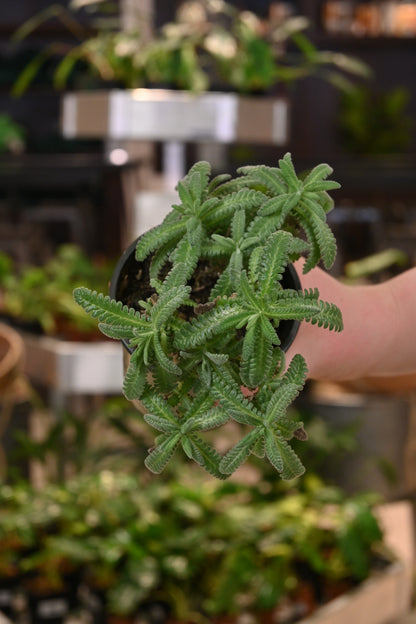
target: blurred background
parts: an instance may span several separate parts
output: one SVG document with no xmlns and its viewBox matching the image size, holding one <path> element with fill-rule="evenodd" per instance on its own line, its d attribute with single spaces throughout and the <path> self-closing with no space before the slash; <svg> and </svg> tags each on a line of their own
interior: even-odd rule
<svg viewBox="0 0 416 624">
<path fill-rule="evenodd" d="M 104 293 L 118 257 L 130 242 L 164 217 L 176 199 L 175 184 L 196 160 L 210 160 L 214 173 L 233 172 L 241 165 L 262 163 L 272 166 L 289 150 L 298 172 L 327 161 L 334 169 L 333 178 L 341 183 L 329 221 L 339 244 L 333 275 L 351 283 L 378 282 L 416 264 L 416 3 L 404 0 L 301 0 L 292 3 L 267 0 L 113 0 L 16 0 L 0 3 L 0 615 L 15 623 L 112 622 L 111 616 L 128 616 L 138 624 L 229 622 L 290 624 L 301 620 L 334 596 L 358 585 L 376 570 L 385 570 L 392 560 L 386 526 L 400 535 L 393 559 L 399 560 L 397 602 L 383 604 L 383 590 L 366 612 L 365 624 L 409 622 L 413 593 L 413 512 L 416 488 L 416 383 L 343 386 L 311 383 L 295 405 L 311 439 L 299 451 L 308 473 L 296 483 L 282 484 L 255 462 L 231 484 L 214 484 L 178 460 L 168 474 L 155 480 L 142 466 L 153 436 L 121 393 L 123 365 L 121 345 L 103 338 L 72 298 L 72 289 L 81 284 Z M 387 524 L 379 523 L 378 504 L 391 504 Z"/>
</svg>

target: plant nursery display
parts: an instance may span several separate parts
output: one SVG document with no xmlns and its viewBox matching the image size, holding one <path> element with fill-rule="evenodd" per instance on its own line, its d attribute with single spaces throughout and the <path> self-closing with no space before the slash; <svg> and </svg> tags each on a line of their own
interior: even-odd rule
<svg viewBox="0 0 416 624">
<path fill-rule="evenodd" d="M 199 479 L 191 476 L 183 464 L 179 470 L 188 477 L 186 484 L 174 479 L 168 481 L 145 474 L 140 477 L 108 470 L 72 478 L 60 485 L 50 484 L 40 491 L 22 484 L 0 486 L 0 585 L 11 560 L 17 585 L 25 596 L 28 609 L 42 601 L 44 618 L 37 616 L 39 623 L 52 618 L 60 624 L 75 608 L 79 621 L 89 621 L 81 613 L 93 614 L 95 622 L 111 622 L 113 616 L 133 617 L 154 624 L 172 622 L 204 624 L 243 615 L 258 623 L 273 621 L 289 623 L 306 616 L 341 592 L 358 585 L 375 570 L 383 571 L 393 558 L 383 542 L 383 535 L 374 510 L 374 498 L 367 496 L 346 497 L 341 490 L 327 486 L 311 473 L 294 486 L 273 478 L 260 478 L 255 485 Z M 6 547 L 11 538 L 20 546 L 19 550 Z M 159 617 L 148 617 L 151 612 Z"/>
<path fill-rule="evenodd" d="M 54 82 L 56 88 L 67 87 L 71 77 L 89 83 L 81 71 L 88 69 L 91 84 L 91 75 L 103 83 L 130 89 L 142 87 L 165 87 L 196 92 L 217 88 L 246 93 L 266 92 L 277 84 L 289 84 L 311 75 L 318 76 L 341 88 L 350 86 L 347 75 L 368 77 L 371 71 L 362 61 L 340 52 L 321 51 L 314 45 L 305 32 L 309 24 L 305 17 L 297 15 L 281 19 L 261 18 L 251 11 L 242 10 L 223 0 L 195 0 L 180 3 L 173 21 L 153 30 L 149 38 L 149 18 L 144 11 L 136 10 L 128 27 L 121 26 L 116 4 L 110 13 L 111 4 L 93 0 L 72 0 L 67 8 L 54 4 L 25 22 L 17 31 L 14 38 L 16 42 L 27 38 L 46 21 L 58 19 L 74 38 L 74 44 L 67 41 L 55 42 L 34 56 L 19 76 L 14 86 L 15 95 L 23 93 L 33 81 L 47 60 L 53 58 L 57 60 Z M 92 30 L 82 19 L 86 7 L 92 17 Z"/>
<path fill-rule="evenodd" d="M 189 458 L 221 480 L 233 473 L 252 454 L 268 459 L 284 479 L 294 479 L 305 470 L 289 443 L 292 438 L 307 439 L 302 423 L 291 417 L 287 410 L 304 385 L 308 370 L 304 358 L 298 353 L 286 367 L 285 351 L 293 340 L 300 320 L 336 331 L 342 330 L 342 315 L 336 305 L 320 300 L 318 289 L 302 290 L 292 264 L 302 254 L 306 257 L 304 272 L 308 271 L 321 261 L 326 268 L 332 265 L 336 252 L 335 238 L 326 222 L 326 214 L 334 206 L 328 191 L 339 187 L 338 183 L 327 179 L 333 170 L 328 164 L 320 164 L 304 175 L 298 177 L 289 153 L 279 160 L 278 167 L 248 166 L 240 168 L 236 176 L 220 175 L 211 179 L 209 162 L 197 162 L 178 186 L 180 203 L 174 206 L 162 223 L 144 234 L 120 259 L 111 283 L 111 297 L 85 287 L 75 288 L 74 299 L 98 321 L 100 330 L 109 337 L 123 341 L 130 354 L 130 361 L 124 377 L 124 393 L 128 399 L 139 402 L 146 422 L 159 432 L 144 464 L 152 471 L 160 474 L 179 445 Z M 226 440 L 226 435 L 209 433 L 230 421 L 237 423 L 241 438 L 222 456 L 216 448 L 218 442 Z"/>
<path fill-rule="evenodd" d="M 5 320 L 18 327 L 39 333 L 54 335 L 79 336 L 86 337 L 90 332 L 96 333 L 96 324 L 73 302 L 72 291 L 75 284 L 96 284 L 104 289 L 111 275 L 113 264 L 106 260 L 102 262 L 92 261 L 77 245 L 65 244 L 59 247 L 54 255 L 41 266 L 28 265 L 18 266 L 8 254 L 0 251 L 0 314 Z"/>
</svg>

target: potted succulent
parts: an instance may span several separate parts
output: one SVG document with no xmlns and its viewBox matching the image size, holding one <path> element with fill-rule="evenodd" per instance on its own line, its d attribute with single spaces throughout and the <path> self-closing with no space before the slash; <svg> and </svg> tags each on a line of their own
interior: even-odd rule
<svg viewBox="0 0 416 624">
<path fill-rule="evenodd" d="M 336 305 L 320 300 L 318 289 L 301 291 L 291 263 L 302 254 L 306 255 L 305 272 L 321 261 L 327 268 L 334 262 L 336 242 L 326 222 L 326 213 L 334 206 L 327 190 L 338 188 L 338 183 L 326 179 L 333 169 L 327 164 L 318 165 L 303 177 L 297 176 L 290 154 L 285 154 L 278 167 L 248 166 L 240 169 L 237 176 L 220 175 L 211 180 L 209 162 L 197 162 L 177 185 L 181 204 L 174 205 L 162 224 L 147 232 L 121 258 L 112 279 L 110 297 L 82 286 L 74 290 L 75 300 L 99 322 L 100 330 L 109 337 L 122 340 L 131 357 L 124 378 L 124 392 L 127 398 L 139 403 L 146 421 L 159 432 L 145 463 L 152 472 L 160 473 L 180 445 L 186 455 L 221 480 L 234 472 L 252 453 L 268 459 L 285 480 L 297 477 L 305 468 L 288 443 L 293 438 L 307 438 L 302 423 L 290 418 L 285 412 L 305 383 L 307 368 L 304 358 L 298 353 L 286 367 L 285 351 L 294 337 L 298 322 L 306 321 L 337 331 L 342 329 L 341 313 Z M 232 420 L 241 425 L 241 438 L 222 458 L 215 446 L 200 436 Z"/>
</svg>

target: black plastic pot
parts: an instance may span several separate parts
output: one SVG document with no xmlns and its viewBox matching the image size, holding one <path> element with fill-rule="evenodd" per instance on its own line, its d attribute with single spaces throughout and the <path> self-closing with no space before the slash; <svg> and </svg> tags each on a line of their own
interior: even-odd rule
<svg viewBox="0 0 416 624">
<path fill-rule="evenodd" d="M 138 239 L 136 239 L 127 248 L 120 257 L 117 263 L 110 281 L 109 294 L 111 298 L 128 305 L 127 295 L 129 291 L 137 287 L 137 279 L 140 278 L 145 283 L 149 283 L 148 268 L 148 262 L 138 262 L 135 257 L 135 251 Z M 298 331 L 300 323 L 296 320 L 284 320 L 279 323 L 278 334 L 281 342 L 280 346 L 283 351 L 287 351 L 294 340 Z M 293 265 L 288 265 L 282 277 L 282 284 L 283 288 L 288 289 L 301 290 L 301 284 L 297 273 Z M 122 344 L 129 353 L 133 352 L 127 340 L 121 340 Z"/>
</svg>

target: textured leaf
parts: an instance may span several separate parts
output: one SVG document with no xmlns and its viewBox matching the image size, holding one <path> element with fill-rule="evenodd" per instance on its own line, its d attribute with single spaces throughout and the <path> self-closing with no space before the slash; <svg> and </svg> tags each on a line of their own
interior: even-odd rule
<svg viewBox="0 0 416 624">
<path fill-rule="evenodd" d="M 207 431 L 219 427 L 228 422 L 229 418 L 228 414 L 220 408 L 213 408 L 208 410 L 203 414 L 198 415 L 191 418 L 186 422 L 189 423 L 189 430 L 194 431 Z"/>
<path fill-rule="evenodd" d="M 220 479 L 225 479 L 226 475 L 221 472 L 219 468 L 221 457 L 216 450 L 196 435 L 193 435 L 188 438 L 192 449 L 192 457 L 199 465 L 212 475 Z"/>
<path fill-rule="evenodd" d="M 150 390 L 142 397 L 142 402 L 144 406 L 149 413 L 145 415 L 145 420 L 149 416 L 156 417 L 170 423 L 173 426 L 178 427 L 178 420 L 172 409 L 164 399 Z M 157 425 L 151 425 L 154 426 L 158 429 Z"/>
<path fill-rule="evenodd" d="M 218 400 L 223 410 L 231 417 L 238 422 L 255 426 L 262 423 L 261 417 L 256 411 L 249 401 L 244 398 L 238 385 L 232 384 L 229 380 L 225 380 L 215 373 L 213 373 L 211 391 L 215 399 Z"/>
<path fill-rule="evenodd" d="M 166 433 L 171 433 L 177 430 L 178 426 L 176 422 L 175 423 L 165 418 L 151 413 L 144 414 L 144 420 L 151 426 L 159 431 Z"/>
<path fill-rule="evenodd" d="M 201 315 L 190 324 L 188 324 L 176 333 L 175 340 L 175 344 L 178 349 L 184 350 L 203 345 L 211 338 L 216 335 L 228 333 L 235 328 L 240 321 L 248 315 L 234 304 L 219 307 L 212 310 Z"/>
<path fill-rule="evenodd" d="M 272 343 L 262 333 L 260 327 L 260 319 L 256 324 L 246 330 L 243 345 L 243 355 L 241 365 L 241 377 L 243 384 L 249 388 L 255 388 L 265 381 L 270 373 L 272 361 Z"/>
<path fill-rule="evenodd" d="M 325 163 L 323 163 L 316 166 L 310 171 L 306 177 L 303 182 L 305 189 L 310 189 L 310 187 L 320 181 L 324 180 L 334 172 L 331 166 Z"/>
<path fill-rule="evenodd" d="M 286 383 L 281 385 L 273 395 L 267 407 L 267 421 L 270 425 L 276 422 L 286 413 L 286 411 L 289 406 L 299 394 L 299 387 L 300 383 L 298 379 L 296 383 Z"/>
<path fill-rule="evenodd" d="M 228 267 L 223 270 L 214 286 L 211 290 L 210 296 L 210 300 L 213 301 L 218 297 L 227 296 L 231 295 L 233 292 L 234 285 L 232 280 L 230 268 Z"/>
<path fill-rule="evenodd" d="M 319 218 L 315 213 L 305 208 L 305 206 L 300 206 L 297 210 L 303 226 L 306 232 L 306 228 L 304 227 L 305 221 L 308 222 L 314 233 L 314 240 L 310 244 L 317 244 L 319 248 L 319 256 L 321 257 L 325 267 L 330 268 L 335 260 L 336 250 L 336 243 L 334 235 L 326 223 Z M 305 233 L 309 234 L 310 230 Z"/>
<path fill-rule="evenodd" d="M 300 182 L 296 174 L 293 164 L 291 156 L 289 153 L 286 153 L 283 158 L 279 160 L 279 166 L 283 177 L 290 191 L 295 191 L 300 187 Z"/>
<path fill-rule="evenodd" d="M 339 332 L 343 330 L 343 323 L 342 314 L 338 307 L 334 304 L 320 300 L 319 302 L 320 310 L 319 314 L 315 316 L 311 320 L 311 324 L 316 324 L 320 327 L 322 327 Z"/>
<path fill-rule="evenodd" d="M 176 375 L 182 375 L 182 371 L 180 367 L 175 364 L 166 354 L 163 349 L 157 336 L 158 335 L 153 335 L 153 346 L 156 358 L 161 366 L 169 373 Z"/>
<path fill-rule="evenodd" d="M 231 474 L 243 464 L 257 444 L 262 435 L 262 430 L 255 428 L 243 438 L 231 449 L 230 449 L 222 459 L 219 466 L 220 471 L 225 474 Z"/>
<path fill-rule="evenodd" d="M 145 460 L 146 467 L 152 472 L 156 474 L 160 474 L 169 462 L 180 441 L 180 432 L 172 436 L 168 435 L 158 437 L 158 445 L 148 455 Z"/>
<path fill-rule="evenodd" d="M 270 462 L 281 474 L 282 479 L 286 480 L 290 480 L 301 476 L 305 470 L 299 458 L 286 441 L 278 439 L 273 433 L 272 431 L 266 431 L 265 436 L 265 445 L 266 455 Z"/>
<path fill-rule="evenodd" d="M 273 234 L 269 237 L 265 246 L 261 267 L 259 274 L 260 294 L 263 298 L 267 294 L 276 290 L 277 283 L 282 279 L 283 274 L 288 262 L 288 250 L 293 236 L 287 232 L 281 231 Z"/>
<path fill-rule="evenodd" d="M 247 275 L 244 270 L 241 275 L 239 293 L 241 297 L 242 304 L 252 310 L 256 312 L 262 312 L 261 302 L 258 297 L 254 289 L 248 280 Z"/>
<path fill-rule="evenodd" d="M 163 292 L 159 297 L 157 302 L 152 311 L 151 319 L 152 325 L 158 330 L 168 322 L 173 314 L 188 298 L 191 288 L 187 286 L 180 285 Z"/>
<path fill-rule="evenodd" d="M 114 325 L 102 323 L 99 323 L 98 327 L 101 332 L 106 336 L 115 339 L 119 340 L 128 339 L 133 339 L 135 336 L 134 329 L 125 325 Z"/>
<path fill-rule="evenodd" d="M 213 178 L 209 184 L 208 189 L 208 193 L 210 193 L 217 189 L 225 182 L 229 181 L 231 178 L 230 174 L 219 174 Z"/>
<path fill-rule="evenodd" d="M 292 359 L 286 372 L 283 379 L 289 383 L 298 385 L 299 391 L 303 387 L 308 371 L 306 362 L 304 358 L 301 354 L 296 354 Z"/>
<path fill-rule="evenodd" d="M 137 261 L 143 261 L 150 253 L 164 245 L 170 242 L 171 248 L 182 238 L 186 231 L 186 221 L 182 220 L 166 223 L 165 222 L 145 232 L 140 238 L 136 247 L 136 252 L 135 256 Z"/>
<path fill-rule="evenodd" d="M 206 220 L 207 227 L 214 225 L 216 222 L 220 222 L 224 217 L 231 218 L 234 213 L 237 209 L 247 210 L 261 205 L 265 198 L 264 194 L 256 190 L 244 188 L 228 196 L 223 197 L 212 215 L 208 218 Z"/>
<path fill-rule="evenodd" d="M 241 167 L 237 170 L 239 174 L 250 176 L 250 180 L 254 180 L 258 184 L 265 187 L 269 191 L 272 196 L 287 192 L 287 188 L 281 172 L 278 168 L 274 168 L 263 165 L 259 165 L 257 166 L 249 166 Z"/>
<path fill-rule="evenodd" d="M 193 204 L 193 199 L 186 185 L 181 181 L 179 181 L 177 185 L 178 194 L 181 201 L 184 206 L 191 207 Z"/>
<path fill-rule="evenodd" d="M 123 392 L 128 400 L 134 400 L 140 398 L 144 390 L 146 383 L 146 372 L 143 367 L 141 361 L 137 363 L 134 352 L 131 357 L 129 365 L 124 376 L 123 387 Z"/>
<path fill-rule="evenodd" d="M 240 241 L 244 235 L 245 229 L 246 218 L 244 210 L 238 209 L 234 214 L 231 224 L 231 231 L 232 237 L 235 242 Z"/>
<path fill-rule="evenodd" d="M 140 313 L 122 303 L 102 294 L 84 287 L 79 287 L 74 289 L 74 300 L 89 314 L 94 318 L 98 318 L 101 323 L 120 326 L 125 324 L 130 327 L 147 327 L 146 321 L 142 319 Z"/>
<path fill-rule="evenodd" d="M 208 357 L 212 362 L 218 366 L 220 366 L 224 364 L 229 359 L 229 355 L 227 354 L 219 353 L 215 353 L 205 352 L 206 357 Z"/>
<path fill-rule="evenodd" d="M 305 290 L 304 292 L 286 289 L 278 292 L 275 303 L 268 306 L 267 311 L 268 316 L 274 319 L 275 322 L 288 319 L 297 320 L 310 320 L 319 314 L 320 310 L 320 306 L 318 300 L 318 292 Z"/>
</svg>

